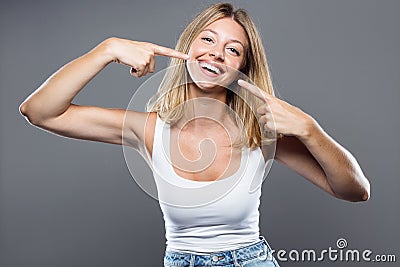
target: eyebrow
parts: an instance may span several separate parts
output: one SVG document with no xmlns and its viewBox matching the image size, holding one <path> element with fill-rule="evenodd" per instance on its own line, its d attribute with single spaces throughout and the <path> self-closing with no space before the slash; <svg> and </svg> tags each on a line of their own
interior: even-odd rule
<svg viewBox="0 0 400 267">
<path fill-rule="evenodd" d="M 228 41 L 233 42 L 241 44 L 244 49 L 245 47 L 245 46 L 241 41 L 234 39 L 232 39 Z M 211 29 L 204 29 L 203 32 L 206 31 L 208 31 L 214 33 L 216 35 L 217 35 L 219 34 L 215 31 Z"/>
</svg>

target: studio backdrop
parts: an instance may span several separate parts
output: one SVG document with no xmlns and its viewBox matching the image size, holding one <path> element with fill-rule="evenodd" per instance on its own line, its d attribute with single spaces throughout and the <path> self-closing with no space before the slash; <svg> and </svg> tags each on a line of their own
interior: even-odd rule
<svg viewBox="0 0 400 267">
<path fill-rule="evenodd" d="M 161 266 L 165 247 L 163 218 L 157 201 L 141 190 L 132 177 L 125 160 L 122 147 L 116 145 L 77 140 L 54 135 L 31 125 L 19 112 L 19 104 L 49 76 L 66 63 L 87 52 L 103 40 L 112 36 L 153 43 L 173 48 L 184 27 L 199 12 L 215 1 L 20 1 L 0 2 L 0 87 L 1 148 L 0 153 L 0 267 L 39 267 Z M 254 19 L 262 35 L 277 96 L 311 114 L 327 132 L 354 155 L 371 184 L 371 198 L 366 202 L 348 202 L 334 198 L 276 161 L 262 187 L 260 230 L 274 249 L 286 251 L 312 249 L 319 253 L 324 250 L 344 248 L 362 251 L 369 250 L 375 255 L 396 255 L 398 265 L 399 257 L 400 147 L 398 137 L 400 129 L 399 49 L 400 45 L 400 2 L 395 0 L 341 0 L 337 1 L 294 0 L 290 1 L 233 1 L 234 6 L 245 8 Z M 74 104 L 126 108 L 135 91 L 152 75 L 137 79 L 130 75 L 128 67 L 112 63 L 77 95 Z M 279 261 L 282 266 L 396 266 L 396 263 L 330 260 L 326 257 L 323 262 L 297 262 L 286 255 L 287 261 Z M 169 58 L 156 57 L 156 72 L 166 68 Z"/>
</svg>

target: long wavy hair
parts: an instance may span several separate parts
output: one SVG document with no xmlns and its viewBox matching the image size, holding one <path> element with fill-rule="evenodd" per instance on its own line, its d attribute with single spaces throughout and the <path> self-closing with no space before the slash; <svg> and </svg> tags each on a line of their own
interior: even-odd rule
<svg viewBox="0 0 400 267">
<path fill-rule="evenodd" d="M 248 46 L 245 52 L 244 64 L 240 71 L 244 74 L 257 86 L 271 95 L 275 95 L 264 48 L 259 32 L 247 12 L 243 9 L 234 10 L 233 6 L 228 3 L 219 3 L 211 6 L 196 16 L 193 21 L 189 23 L 182 33 L 176 45 L 175 49 L 184 53 L 188 53 L 191 45 L 203 29 L 210 24 L 220 19 L 229 17 L 242 26 L 247 36 Z M 156 95 L 151 98 L 147 104 L 147 112 L 157 112 L 161 119 L 173 125 L 183 116 L 183 103 L 188 100 L 187 72 L 184 60 L 175 58 L 171 58 L 170 68 L 168 68 Z M 240 146 L 246 146 L 253 149 L 260 146 L 266 141 L 271 141 L 274 139 L 263 138 L 257 118 L 253 110 L 248 103 L 251 98 L 247 90 L 241 90 L 241 96 L 227 89 L 227 105 L 236 114 L 235 118 L 237 125 L 242 125 L 245 137 L 240 140 Z"/>
</svg>

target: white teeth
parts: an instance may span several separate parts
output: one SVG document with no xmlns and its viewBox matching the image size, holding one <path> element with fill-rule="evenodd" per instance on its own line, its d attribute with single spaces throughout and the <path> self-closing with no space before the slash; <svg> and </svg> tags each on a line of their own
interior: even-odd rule
<svg viewBox="0 0 400 267">
<path fill-rule="evenodd" d="M 216 74 L 220 74 L 221 73 L 220 69 L 206 62 L 201 62 L 199 63 L 202 68 L 206 68 L 216 73 Z"/>
</svg>

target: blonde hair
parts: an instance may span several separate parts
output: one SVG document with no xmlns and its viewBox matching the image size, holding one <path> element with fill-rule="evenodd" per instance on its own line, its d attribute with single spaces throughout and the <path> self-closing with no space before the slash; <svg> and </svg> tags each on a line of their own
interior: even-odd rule
<svg viewBox="0 0 400 267">
<path fill-rule="evenodd" d="M 229 17 L 242 26 L 247 35 L 248 45 L 245 55 L 245 63 L 243 67 L 240 71 L 244 74 L 262 90 L 266 91 L 268 94 L 275 95 L 265 53 L 263 44 L 259 33 L 255 25 L 245 10 L 241 9 L 234 10 L 232 5 L 228 3 L 219 3 L 211 6 L 196 16 L 192 22 L 187 26 L 179 38 L 175 49 L 184 53 L 188 53 L 191 45 L 203 29 L 210 24 L 220 19 Z M 177 122 L 183 115 L 183 103 L 188 100 L 187 73 L 185 65 L 182 59 L 173 58 L 160 85 L 158 92 L 147 104 L 147 111 L 152 112 L 157 112 L 162 119 L 171 124 Z M 245 132 L 243 133 L 245 137 L 240 144 L 253 148 L 261 146 L 263 140 L 257 118 L 252 110 L 247 103 L 246 98 L 251 99 L 247 90 L 241 90 L 244 94 L 243 98 L 227 89 L 227 104 L 237 115 L 235 118 L 237 125 L 243 125 Z"/>
</svg>

